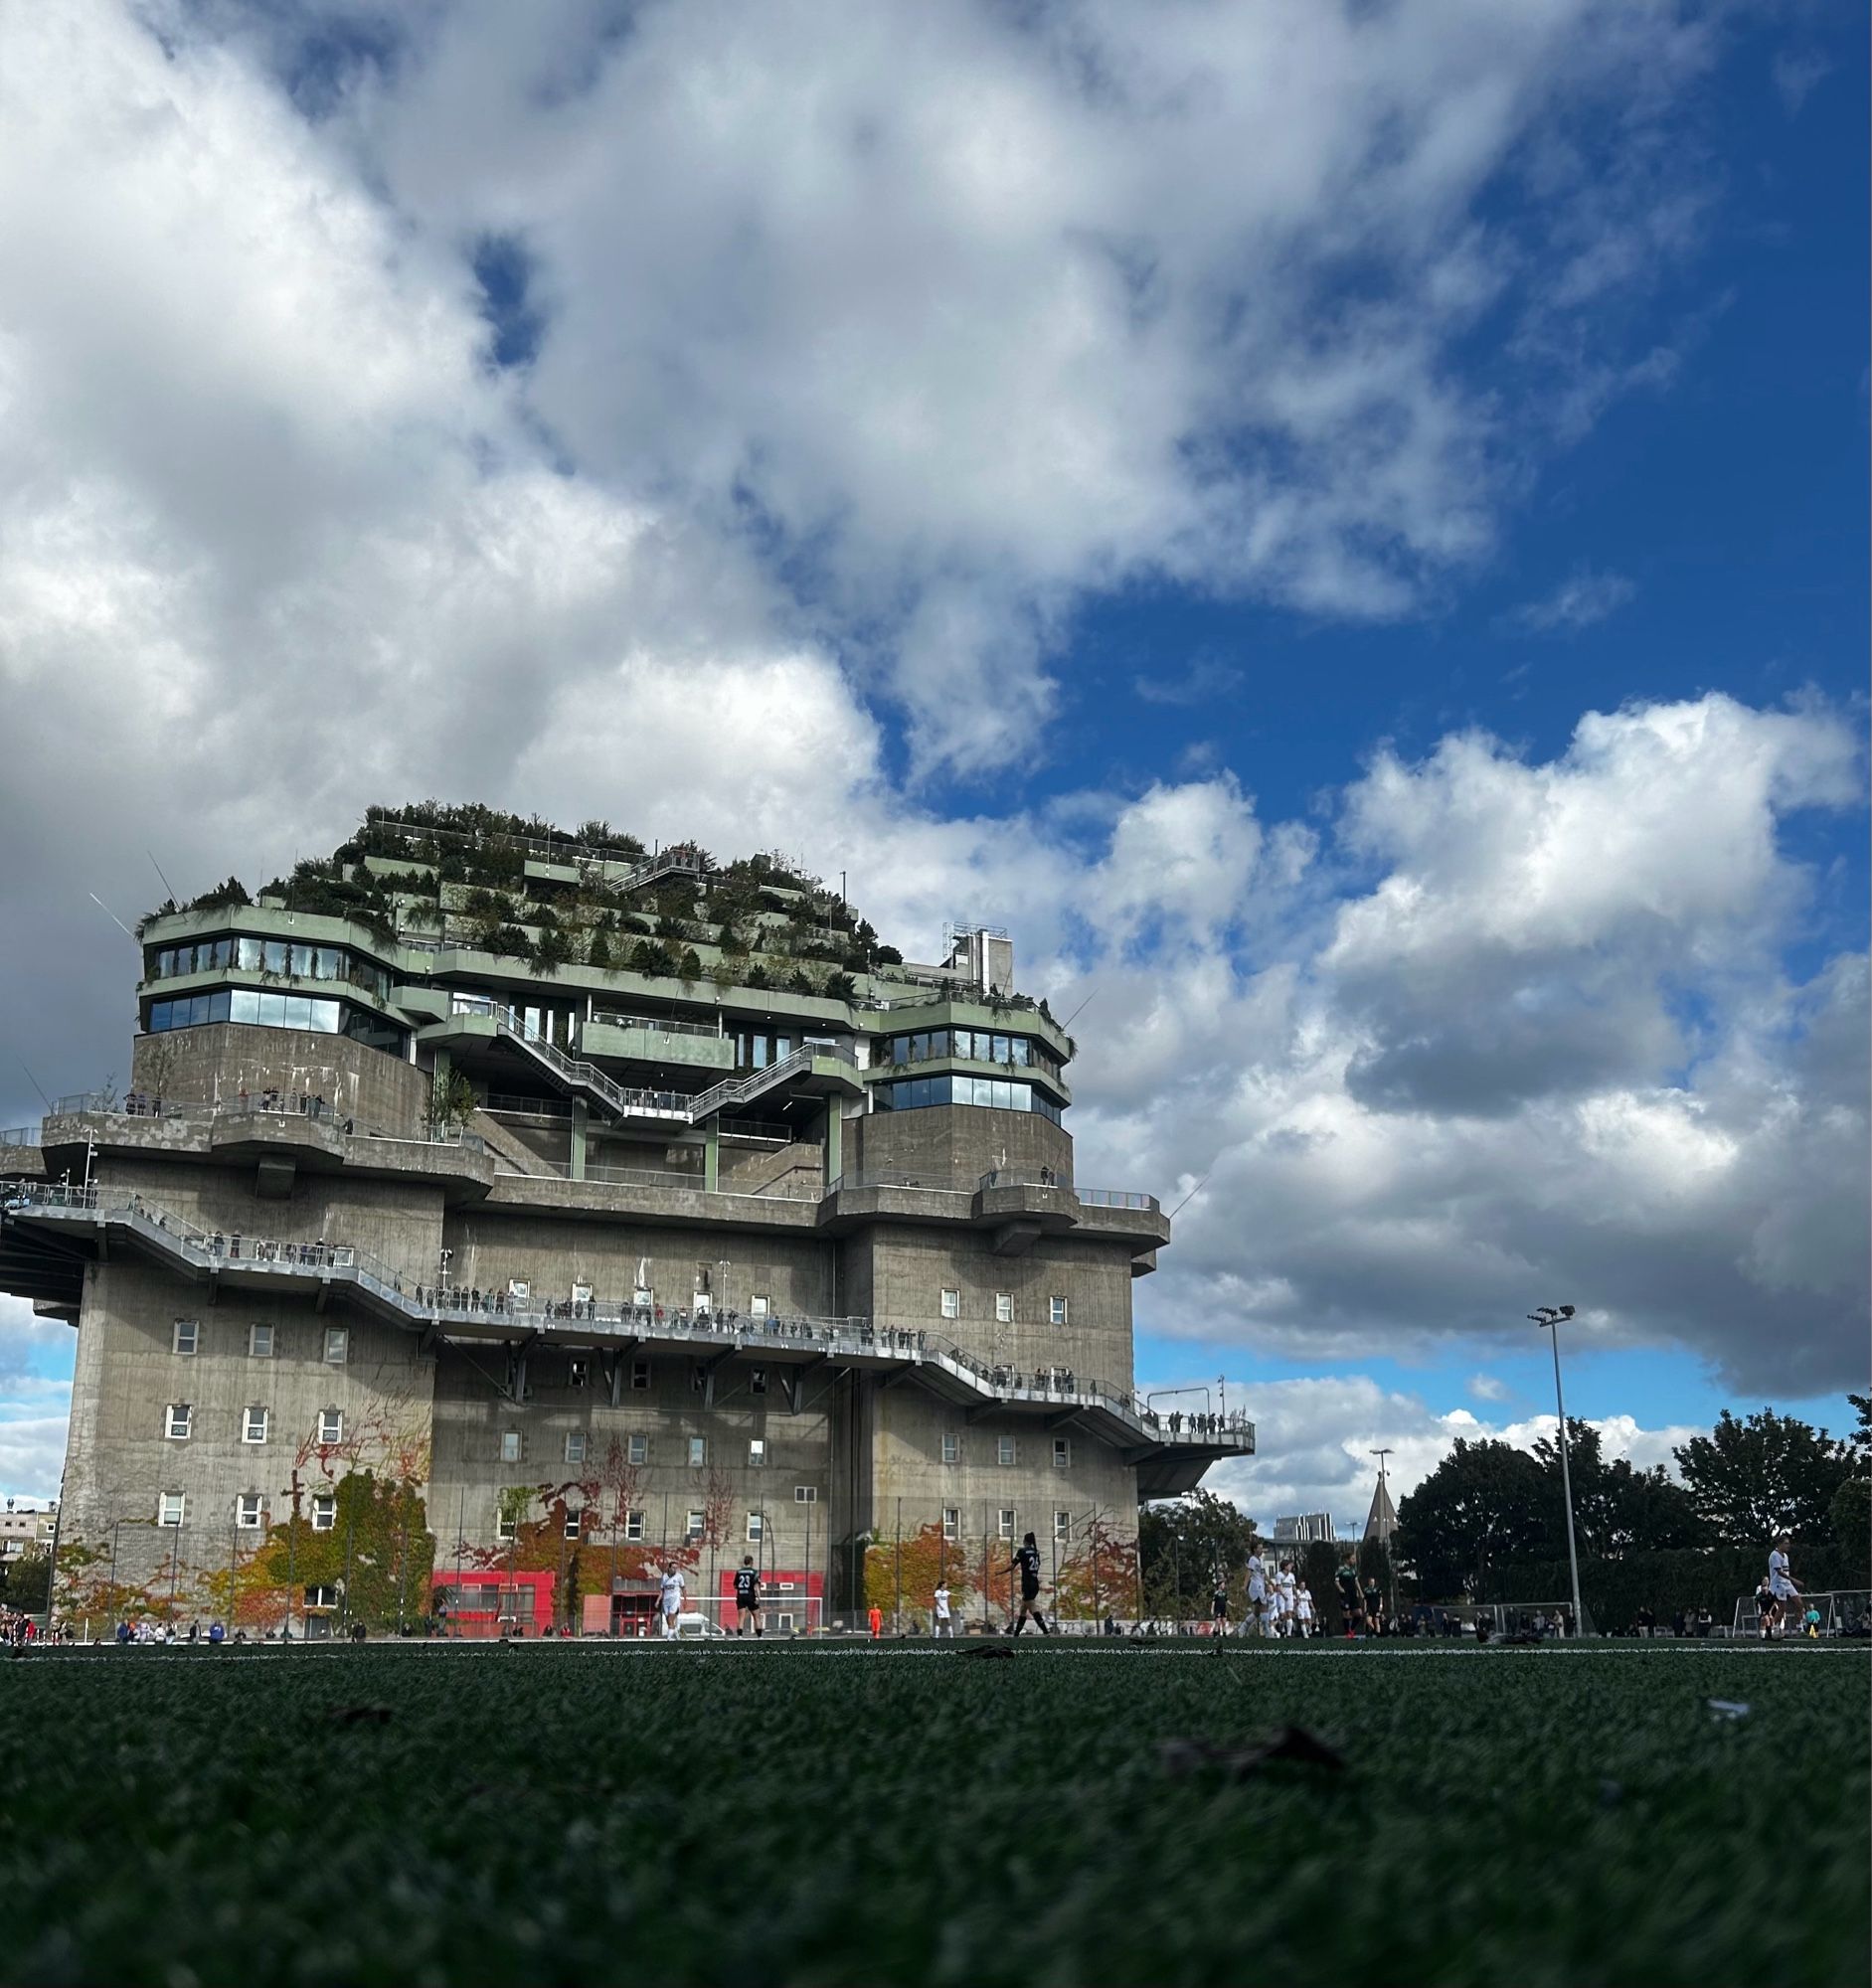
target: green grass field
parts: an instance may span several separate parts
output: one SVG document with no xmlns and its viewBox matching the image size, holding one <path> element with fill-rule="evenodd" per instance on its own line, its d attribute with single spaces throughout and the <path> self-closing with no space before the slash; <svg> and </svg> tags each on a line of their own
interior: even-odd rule
<svg viewBox="0 0 1872 1988">
<path fill-rule="evenodd" d="M 1520 1651 L 1145 1649 L 1023 1645 L 1008 1660 L 864 1647 L 425 1647 L 305 1652 L 104 1652 L 31 1657 L 0 1666 L 11 1759 L 0 1815 L 0 1977 L 9 1982 L 257 1983 L 565 1981 L 1206 1983 L 1262 1978 L 1329 1983 L 1863 1983 L 1868 1957 L 1868 1656 L 1861 1650 L 1681 1647 Z M 1345 1768 L 1274 1763 L 1248 1774 L 1165 1761 L 1163 1741 L 1251 1742 L 1292 1722 L 1333 1742 Z M 1709 1698 L 1746 1701 L 1746 1718 L 1712 1715 Z"/>
</svg>

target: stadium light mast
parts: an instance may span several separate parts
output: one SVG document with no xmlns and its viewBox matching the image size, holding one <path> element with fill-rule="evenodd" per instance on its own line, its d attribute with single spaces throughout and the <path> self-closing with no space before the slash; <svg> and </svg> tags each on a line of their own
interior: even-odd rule
<svg viewBox="0 0 1872 1988">
<path fill-rule="evenodd" d="M 1527 1317 L 1539 1327 L 1551 1331 L 1554 1362 L 1560 1456 L 1562 1463 L 1571 1584 L 1576 1636 L 1583 1634 L 1585 1617 L 1581 1599 L 1564 1402 L 1562 1390 L 1558 1330 L 1561 1322 L 1575 1316 L 1575 1306 L 1568 1304 L 1559 1306 L 1542 1306 Z"/>
</svg>

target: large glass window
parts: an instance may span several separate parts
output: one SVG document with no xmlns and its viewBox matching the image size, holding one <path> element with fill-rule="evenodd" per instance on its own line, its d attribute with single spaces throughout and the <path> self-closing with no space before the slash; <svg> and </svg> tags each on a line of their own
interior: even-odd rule
<svg viewBox="0 0 1872 1988">
<path fill-rule="evenodd" d="M 1036 1112 L 1059 1125 L 1062 1117 L 1060 1108 L 1026 1083 L 1014 1080 L 959 1076 L 897 1079 L 872 1086 L 873 1107 L 879 1110 L 905 1110 L 951 1103 L 1007 1110 Z"/>
<path fill-rule="evenodd" d="M 230 1021 L 321 1033 L 338 1034 L 341 1024 L 341 1004 L 335 1000 L 247 989 L 223 989 L 210 993 L 151 1002 L 147 1027 L 150 1033 Z M 383 1046 L 401 1048 L 402 1031 L 387 1031 L 392 1040 Z M 386 1025 L 372 1025 L 382 1033 Z"/>
</svg>

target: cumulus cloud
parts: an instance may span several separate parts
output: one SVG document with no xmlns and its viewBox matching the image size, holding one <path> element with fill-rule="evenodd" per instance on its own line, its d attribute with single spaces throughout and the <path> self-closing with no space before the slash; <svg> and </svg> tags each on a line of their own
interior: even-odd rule
<svg viewBox="0 0 1872 1988">
<path fill-rule="evenodd" d="M 1508 618 L 1510 625 L 1537 633 L 1573 632 L 1607 619 L 1633 596 L 1637 588 L 1628 578 L 1616 573 L 1584 569 L 1566 579 L 1551 594 L 1518 607 Z"/>
<path fill-rule="evenodd" d="M 1342 1538 L 1362 1529 L 1377 1481 L 1377 1448 L 1388 1448 L 1387 1475 L 1394 1503 L 1403 1501 L 1448 1454 L 1455 1440 L 1499 1439 L 1525 1449 L 1556 1434 L 1558 1419 L 1550 1414 L 1499 1424 L 1461 1408 L 1438 1409 L 1417 1395 L 1384 1389 L 1365 1377 L 1263 1382 L 1238 1390 L 1256 1416 L 1258 1448 L 1255 1458 L 1217 1465 L 1206 1478 L 1204 1487 L 1230 1499 L 1270 1531 L 1276 1517 L 1322 1511 L 1332 1515 Z M 1705 1430 L 1687 1424 L 1645 1429 L 1627 1414 L 1593 1420 L 1608 1460 L 1623 1458 L 1642 1470 L 1661 1465 L 1675 1474 L 1672 1449 Z"/>
<path fill-rule="evenodd" d="M 1061 643 L 1087 597 L 1141 580 L 1352 617 L 1403 613 L 1481 558 L 1540 451 L 1631 382 L 1670 375 L 1603 310 L 1698 236 L 1673 160 L 1712 39 L 1671 14 L 1580 0 L 1330 10 L 1300 1 L 1232 13 L 1035 10 L 646 7 L 614 36 L 589 11 L 75 5 L 0 14 L 0 678 L 7 690 L 6 868 L 0 1002 L 49 1089 L 123 1073 L 134 955 L 88 895 L 127 918 L 160 893 L 146 850 L 185 892 L 331 848 L 371 801 L 427 792 L 801 854 L 914 953 L 958 910 L 995 914 L 1018 933 L 1025 981 L 1087 1011 L 1076 1084 L 1082 1178 L 1199 1193 L 1139 1306 L 1157 1330 L 1331 1357 L 1491 1334 L 1535 1293 L 1580 1303 L 1585 1333 L 1689 1345 L 1748 1386 L 1830 1388 L 1863 1364 L 1865 962 L 1836 939 L 1820 968 L 1784 969 L 1786 941 L 1817 942 L 1789 815 L 1859 800 L 1854 739 L 1836 714 L 1703 700 L 1591 715 L 1550 762 L 1468 733 L 1412 761 L 1384 752 L 1305 823 L 1271 821 L 1223 770 L 970 813 L 937 809 L 919 773 L 992 768 L 1044 748 Z M 11 1075 L 6 1122 L 37 1109 Z"/>
</svg>

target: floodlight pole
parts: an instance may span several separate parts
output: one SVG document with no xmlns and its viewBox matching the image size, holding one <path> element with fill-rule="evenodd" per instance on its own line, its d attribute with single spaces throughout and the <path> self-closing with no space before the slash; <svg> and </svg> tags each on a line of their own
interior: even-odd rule
<svg viewBox="0 0 1872 1988">
<path fill-rule="evenodd" d="M 1564 1312 L 1555 1307 L 1543 1307 L 1530 1317 L 1542 1328 L 1550 1331 L 1555 1371 L 1559 1444 L 1562 1467 L 1575 1632 L 1576 1636 L 1584 1634 L 1584 1612 L 1581 1597 L 1573 1506 L 1571 1496 L 1569 1457 L 1557 1328 L 1563 1316 L 1571 1316 L 1571 1307 Z"/>
</svg>

